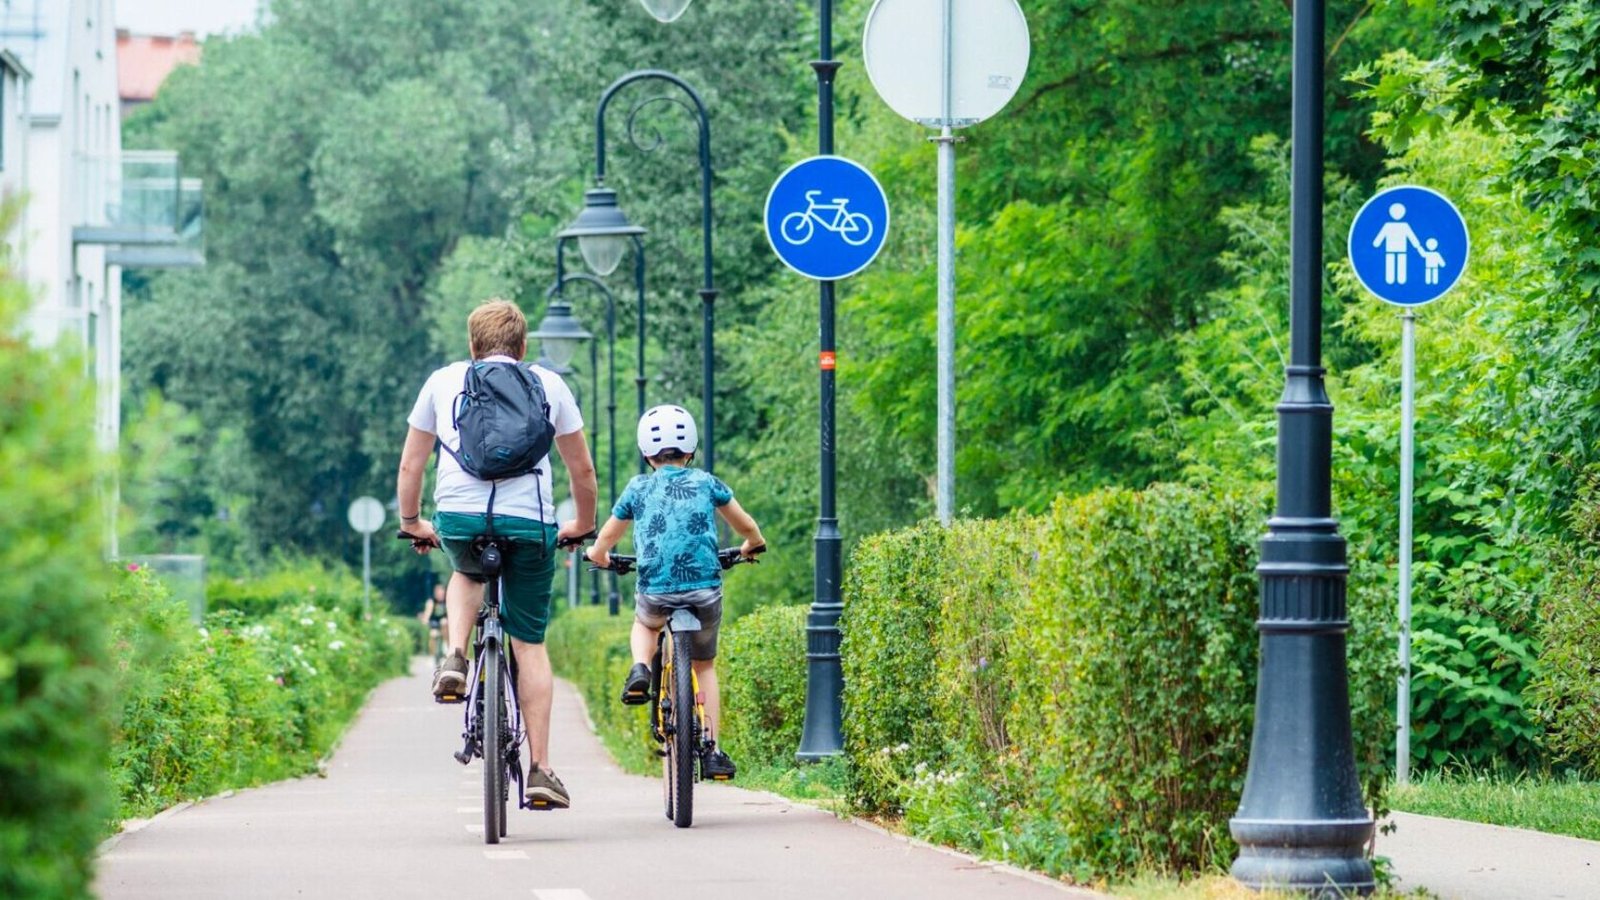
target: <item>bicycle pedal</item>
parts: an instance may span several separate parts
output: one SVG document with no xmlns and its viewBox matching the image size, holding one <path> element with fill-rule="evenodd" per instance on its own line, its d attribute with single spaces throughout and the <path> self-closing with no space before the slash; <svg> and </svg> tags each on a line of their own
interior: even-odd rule
<svg viewBox="0 0 1600 900">
<path fill-rule="evenodd" d="M 733 776 L 729 775 L 714 775 L 711 780 L 724 782 L 733 780 Z"/>
<path fill-rule="evenodd" d="M 464 702 L 466 698 L 465 695 L 451 694 L 444 694 L 442 695 L 435 695 L 435 701 L 439 704 L 456 704 Z"/>
<path fill-rule="evenodd" d="M 668 755 L 667 751 L 660 749 L 656 749 L 652 751 L 656 756 L 660 758 L 664 758 Z"/>
</svg>

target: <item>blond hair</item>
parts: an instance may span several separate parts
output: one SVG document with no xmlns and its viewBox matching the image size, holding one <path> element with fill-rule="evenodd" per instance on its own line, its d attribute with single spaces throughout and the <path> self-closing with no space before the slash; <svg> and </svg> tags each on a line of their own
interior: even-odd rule
<svg viewBox="0 0 1600 900">
<path fill-rule="evenodd" d="M 498 354 L 510 356 L 519 360 L 524 357 L 526 349 L 527 323 L 524 315 L 516 304 L 496 297 L 481 304 L 468 316 L 469 349 L 474 360 Z"/>
</svg>

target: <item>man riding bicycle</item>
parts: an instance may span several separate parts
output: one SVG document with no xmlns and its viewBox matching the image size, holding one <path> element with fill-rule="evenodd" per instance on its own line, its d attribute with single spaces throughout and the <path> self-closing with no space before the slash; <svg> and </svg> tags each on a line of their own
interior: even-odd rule
<svg viewBox="0 0 1600 900">
<path fill-rule="evenodd" d="M 473 539 L 491 533 L 504 544 L 502 622 L 513 649 L 518 672 L 517 692 L 527 733 L 530 765 L 525 791 L 529 800 L 551 808 L 568 808 L 571 796 L 549 765 L 549 725 L 554 680 L 544 642 L 558 542 L 576 541 L 593 532 L 597 493 L 596 472 L 584 435 L 581 411 L 560 375 L 536 365 L 529 367 L 542 387 L 556 448 L 568 472 L 576 517 L 557 528 L 548 455 L 530 473 L 488 482 L 470 475 L 457 457 L 461 437 L 457 425 L 468 368 L 489 365 L 521 366 L 526 347 L 527 322 L 519 307 L 505 300 L 491 300 L 477 307 L 468 318 L 470 361 L 453 363 L 430 374 L 408 418 L 409 428 L 400 463 L 397 490 L 403 530 L 416 538 L 418 553 L 441 545 L 453 568 L 446 595 L 449 651 L 433 678 L 435 699 L 464 696 L 468 667 L 466 650 L 483 597 L 483 574 Z M 421 518 L 421 493 L 427 459 L 437 444 L 447 451 L 439 454 L 432 523 Z"/>
</svg>

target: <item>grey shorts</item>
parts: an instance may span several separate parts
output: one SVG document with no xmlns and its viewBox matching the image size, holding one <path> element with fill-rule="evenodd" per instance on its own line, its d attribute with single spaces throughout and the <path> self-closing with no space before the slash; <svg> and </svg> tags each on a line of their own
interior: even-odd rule
<svg viewBox="0 0 1600 900">
<path fill-rule="evenodd" d="M 695 613 L 702 626 L 700 631 L 692 633 L 690 644 L 690 656 L 692 660 L 708 661 L 716 658 L 723 592 L 720 586 L 667 594 L 637 594 L 635 614 L 638 621 L 650 628 L 658 629 L 666 625 L 673 609 L 688 608 Z"/>
</svg>

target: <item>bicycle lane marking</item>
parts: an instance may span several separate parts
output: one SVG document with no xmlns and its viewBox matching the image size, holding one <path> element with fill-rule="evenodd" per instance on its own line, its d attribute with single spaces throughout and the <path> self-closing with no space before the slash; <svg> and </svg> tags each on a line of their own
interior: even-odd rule
<svg viewBox="0 0 1600 900">
<path fill-rule="evenodd" d="M 527 852 L 522 850 L 506 849 L 499 850 L 484 850 L 483 852 L 486 859 L 493 860 L 524 860 L 529 859 Z"/>
<path fill-rule="evenodd" d="M 592 900 L 582 889 L 563 888 L 561 889 L 533 889 L 532 893 L 537 900 Z"/>
</svg>

